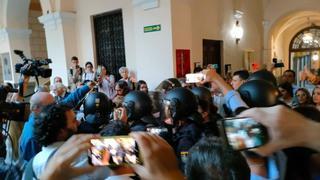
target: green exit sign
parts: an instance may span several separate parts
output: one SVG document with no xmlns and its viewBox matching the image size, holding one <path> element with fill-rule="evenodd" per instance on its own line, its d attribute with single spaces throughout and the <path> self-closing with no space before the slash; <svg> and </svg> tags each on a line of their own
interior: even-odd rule
<svg viewBox="0 0 320 180">
<path fill-rule="evenodd" d="M 157 31 L 161 31 L 161 25 L 159 24 L 160 25 L 156 25 L 146 26 L 144 28 L 144 33 L 154 32 Z"/>
</svg>

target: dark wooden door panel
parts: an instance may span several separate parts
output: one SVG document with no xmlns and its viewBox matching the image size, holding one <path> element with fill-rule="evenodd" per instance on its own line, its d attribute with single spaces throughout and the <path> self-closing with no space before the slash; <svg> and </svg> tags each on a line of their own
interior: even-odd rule
<svg viewBox="0 0 320 180">
<path fill-rule="evenodd" d="M 108 69 L 108 71 L 116 77 L 116 79 L 120 79 L 120 74 L 119 76 L 118 69 L 122 66 L 126 66 L 124 39 L 123 27 L 122 10 L 117 10 L 119 11 L 110 12 L 102 14 L 97 15 L 93 17 L 94 30 L 95 34 L 95 40 L 97 60 L 98 65 L 104 64 Z"/>
</svg>

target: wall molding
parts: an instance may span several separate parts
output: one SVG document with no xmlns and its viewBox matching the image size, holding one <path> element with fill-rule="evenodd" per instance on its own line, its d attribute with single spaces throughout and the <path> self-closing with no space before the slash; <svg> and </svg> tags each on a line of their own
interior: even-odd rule
<svg viewBox="0 0 320 180">
<path fill-rule="evenodd" d="M 147 10 L 157 8 L 160 6 L 160 2 L 159 1 L 161 0 L 132 0 L 132 2 L 133 6 L 140 7 L 141 7 L 145 10 Z"/>
<path fill-rule="evenodd" d="M 1 28 L 0 31 L 0 39 L 2 40 L 6 40 L 10 38 L 29 38 L 32 32 L 32 30 L 28 29 L 24 29 L 8 28 Z"/>
<path fill-rule="evenodd" d="M 75 13 L 65 12 L 54 12 L 56 13 L 52 13 L 41 16 L 38 18 L 39 22 L 43 24 L 45 29 L 52 30 L 54 30 L 58 28 L 58 25 L 60 25 L 66 22 L 70 23 L 75 22 L 76 17 Z"/>
</svg>

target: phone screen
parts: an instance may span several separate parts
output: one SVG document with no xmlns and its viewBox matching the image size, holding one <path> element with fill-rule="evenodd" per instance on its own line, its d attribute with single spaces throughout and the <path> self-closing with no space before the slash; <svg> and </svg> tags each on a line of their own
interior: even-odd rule
<svg viewBox="0 0 320 180">
<path fill-rule="evenodd" d="M 95 166 L 117 166 L 131 164 L 140 164 L 138 148 L 136 143 L 134 139 L 128 136 L 114 136 L 110 137 L 106 137 L 98 139 L 92 139 L 91 142 L 92 146 L 89 151 L 89 163 Z"/>
<path fill-rule="evenodd" d="M 186 74 L 186 83 L 196 83 L 200 82 L 205 79 L 205 75 L 201 73 L 196 73 L 192 74 Z"/>
<path fill-rule="evenodd" d="M 228 118 L 230 119 L 226 119 L 222 120 L 223 124 L 224 130 L 228 144 L 232 146 L 234 150 L 242 150 L 254 148 L 264 145 L 268 140 L 268 136 L 266 128 L 261 124 L 257 122 L 251 118 Z"/>
<path fill-rule="evenodd" d="M 161 133 L 168 132 L 168 129 L 167 128 L 153 127 L 149 127 L 145 130 L 148 130 L 146 131 L 152 134 L 160 135 Z"/>
<path fill-rule="evenodd" d="M 101 75 L 102 67 L 103 66 L 98 65 L 96 70 L 96 74 L 97 78 Z"/>
</svg>

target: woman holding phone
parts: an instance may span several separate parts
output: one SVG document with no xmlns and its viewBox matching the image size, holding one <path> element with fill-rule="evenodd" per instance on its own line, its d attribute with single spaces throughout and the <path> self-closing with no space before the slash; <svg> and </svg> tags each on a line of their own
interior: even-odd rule
<svg viewBox="0 0 320 180">
<path fill-rule="evenodd" d="M 99 86 L 98 91 L 103 93 L 106 94 L 109 99 L 112 99 L 115 95 L 115 89 L 114 91 L 115 85 L 115 79 L 113 75 L 109 74 L 109 73 L 105 65 L 100 65 L 102 66 L 98 66 L 97 71 L 97 80 L 99 84 Z"/>
</svg>

